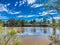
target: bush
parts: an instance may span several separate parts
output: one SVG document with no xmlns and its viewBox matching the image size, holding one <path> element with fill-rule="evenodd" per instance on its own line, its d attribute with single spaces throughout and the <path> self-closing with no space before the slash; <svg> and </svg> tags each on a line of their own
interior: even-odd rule
<svg viewBox="0 0 60 45">
<path fill-rule="evenodd" d="M 0 38 L 0 45 L 20 45 L 20 38 L 19 38 L 16 36 L 17 32 L 17 30 L 15 28 L 11 30 L 8 30 L 7 35 L 2 36 L 2 38 Z M 3 33 L 3 31 L 0 32 Z M 2 28 L 1 27 L 1 29 L 2 29 Z"/>
</svg>

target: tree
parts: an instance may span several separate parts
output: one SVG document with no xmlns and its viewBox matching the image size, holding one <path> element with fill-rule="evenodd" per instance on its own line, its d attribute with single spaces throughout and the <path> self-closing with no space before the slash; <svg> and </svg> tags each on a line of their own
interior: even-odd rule
<svg viewBox="0 0 60 45">
<path fill-rule="evenodd" d="M 50 24 L 50 21 L 48 19 L 47 23 Z"/>
<path fill-rule="evenodd" d="M 19 27 L 21 26 L 21 20 L 17 20 L 16 23 L 17 24 L 14 26 Z"/>
<path fill-rule="evenodd" d="M 42 23 L 43 25 L 47 24 L 46 20 L 47 19 L 43 18 L 43 22 Z"/>
<path fill-rule="evenodd" d="M 31 24 L 36 23 L 36 20 L 31 20 L 30 22 Z"/>
<path fill-rule="evenodd" d="M 15 27 L 16 25 L 16 20 L 14 19 L 10 19 L 6 22 L 6 26 Z"/>
<path fill-rule="evenodd" d="M 58 25 L 60 26 L 60 18 L 58 21 Z"/>
<path fill-rule="evenodd" d="M 0 26 L 4 26 L 4 21 L 0 20 Z"/>
<path fill-rule="evenodd" d="M 52 19 L 52 25 L 55 26 L 57 24 L 55 19 Z"/>
<path fill-rule="evenodd" d="M 37 20 L 32 20 L 31 19 L 30 24 L 32 24 L 32 26 L 35 26 L 37 22 L 35 21 Z"/>
<path fill-rule="evenodd" d="M 25 26 L 23 25 L 28 23 L 28 22 L 24 20 L 21 20 L 9 19 L 6 23 L 5 25 L 9 27 L 16 27 Z"/>
<path fill-rule="evenodd" d="M 28 22 L 24 20 L 21 20 L 21 26 L 25 26 L 23 25 L 28 23 Z"/>
</svg>

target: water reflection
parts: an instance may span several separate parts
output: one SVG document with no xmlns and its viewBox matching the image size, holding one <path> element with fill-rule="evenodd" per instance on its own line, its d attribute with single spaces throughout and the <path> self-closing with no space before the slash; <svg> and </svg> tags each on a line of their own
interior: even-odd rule
<svg viewBox="0 0 60 45">
<path fill-rule="evenodd" d="M 50 39 L 51 40 L 53 41 L 53 44 L 57 44 L 58 45 L 59 44 L 60 45 L 59 41 L 60 43 L 60 27 L 52 26 L 54 27 L 6 27 L 5 30 L 9 30 L 15 28 L 16 28 L 19 34 L 20 35 L 24 37 L 27 36 L 33 36 L 31 35 L 36 36 L 48 36 Z"/>
<path fill-rule="evenodd" d="M 47 28 L 45 26 L 43 32 L 45 35 L 47 32 Z"/>
<path fill-rule="evenodd" d="M 25 31 L 23 27 L 21 27 L 21 32 L 24 33 L 24 31 Z"/>
<path fill-rule="evenodd" d="M 60 37 L 58 32 L 60 32 L 60 30 L 56 29 L 59 28 L 55 26 L 54 25 L 53 30 L 51 37 L 50 37 L 53 42 L 54 45 L 60 45 L 60 42 L 59 44 L 60 40 Z"/>
<path fill-rule="evenodd" d="M 54 25 L 52 35 L 50 37 L 53 42 L 54 43 L 49 43 L 52 45 L 52 44 L 56 44 L 57 40 L 56 39 L 56 27 Z"/>
<path fill-rule="evenodd" d="M 36 32 L 36 27 L 33 27 L 32 30 L 33 33 Z"/>
<path fill-rule="evenodd" d="M 55 27 L 5 27 L 5 30 L 9 30 L 15 28 L 17 29 L 18 33 L 22 34 L 21 33 L 24 35 L 30 35 L 28 34 L 33 35 L 48 35 L 46 36 L 55 35 L 60 35 L 60 29 Z"/>
<path fill-rule="evenodd" d="M 53 27 L 53 35 L 56 35 L 56 27 Z"/>
</svg>

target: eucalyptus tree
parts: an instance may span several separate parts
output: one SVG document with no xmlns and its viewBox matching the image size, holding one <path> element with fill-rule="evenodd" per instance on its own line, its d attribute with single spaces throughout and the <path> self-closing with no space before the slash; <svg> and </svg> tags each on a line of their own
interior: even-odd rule
<svg viewBox="0 0 60 45">
<path fill-rule="evenodd" d="M 57 24 L 55 19 L 52 19 L 52 25 L 55 26 Z"/>
<path fill-rule="evenodd" d="M 30 24 L 32 24 L 32 26 L 35 26 L 37 22 L 36 21 L 35 19 L 34 19 L 30 21 Z"/>
<path fill-rule="evenodd" d="M 58 25 L 60 26 L 60 18 L 58 21 Z"/>
<path fill-rule="evenodd" d="M 21 20 L 16 20 L 16 24 L 15 22 L 16 25 L 14 26 L 19 27 L 21 26 Z"/>
<path fill-rule="evenodd" d="M 10 19 L 6 22 L 6 26 L 13 27 L 17 26 L 16 25 L 16 20 L 14 19 Z"/>
<path fill-rule="evenodd" d="M 23 20 L 21 20 L 20 24 L 21 22 L 21 26 L 23 26 L 28 23 L 27 21 Z"/>
<path fill-rule="evenodd" d="M 49 19 L 47 22 L 48 26 L 50 23 Z"/>
<path fill-rule="evenodd" d="M 5 23 L 5 22 L 1 20 L 0 21 L 0 26 L 6 26 L 4 25 Z"/>
</svg>

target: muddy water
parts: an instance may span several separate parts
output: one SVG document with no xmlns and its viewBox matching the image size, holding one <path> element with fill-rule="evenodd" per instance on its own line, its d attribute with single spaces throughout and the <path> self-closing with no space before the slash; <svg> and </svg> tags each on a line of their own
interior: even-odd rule
<svg viewBox="0 0 60 45">
<path fill-rule="evenodd" d="M 60 29 L 58 28 L 46 27 L 14 27 L 16 28 L 18 32 L 18 36 L 22 37 L 21 40 L 21 45 L 48 45 L 52 42 L 54 42 L 50 40 L 49 36 L 54 35 L 59 35 L 60 37 Z M 6 30 L 13 29 L 12 27 L 6 27 Z"/>
</svg>

